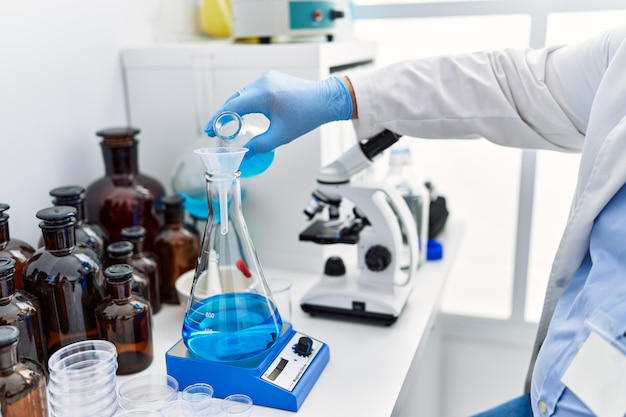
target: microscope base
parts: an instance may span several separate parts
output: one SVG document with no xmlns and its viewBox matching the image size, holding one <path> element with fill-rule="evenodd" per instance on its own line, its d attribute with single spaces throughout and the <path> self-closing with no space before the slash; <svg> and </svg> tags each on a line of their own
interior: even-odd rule
<svg viewBox="0 0 626 417">
<path fill-rule="evenodd" d="M 412 285 L 387 287 L 369 286 L 358 284 L 355 279 L 348 279 L 344 277 L 332 277 L 324 276 L 320 282 L 313 286 L 309 292 L 302 297 L 300 305 L 303 311 L 315 316 L 384 325 L 392 325 L 398 318 L 410 294 Z"/>
</svg>

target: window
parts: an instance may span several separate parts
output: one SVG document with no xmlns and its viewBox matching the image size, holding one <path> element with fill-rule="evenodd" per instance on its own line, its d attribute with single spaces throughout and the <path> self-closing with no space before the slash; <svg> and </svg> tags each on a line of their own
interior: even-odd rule
<svg viewBox="0 0 626 417">
<path fill-rule="evenodd" d="M 575 183 L 579 156 L 545 151 L 532 152 L 500 147 L 484 140 L 470 141 L 451 140 L 445 141 L 416 140 L 411 142 L 414 157 L 423 174 L 447 197 L 452 216 L 465 222 L 465 242 L 457 258 L 444 296 L 442 310 L 448 313 L 493 318 L 536 321 L 539 317 L 550 266 L 565 223 Z M 475 2 L 395 1 L 390 6 L 379 0 L 354 0 L 354 29 L 356 38 L 377 41 L 379 46 L 378 67 L 395 61 L 438 54 L 459 53 L 482 49 L 519 48 L 549 44 L 577 41 L 625 20 L 626 10 L 601 10 L 613 8 L 612 2 L 597 1 L 592 5 L 585 2 L 527 1 L 520 0 Z M 535 202 L 530 213 L 520 213 L 531 227 L 530 245 L 516 244 L 519 199 L 530 198 Z M 518 265 L 528 258 L 527 270 Z M 521 289 L 515 289 L 514 280 L 519 280 Z M 520 198 L 520 182 L 525 186 Z"/>
<path fill-rule="evenodd" d="M 411 140 L 412 152 L 422 175 L 433 183 L 446 198 L 453 218 L 465 222 L 465 242 L 458 256 L 452 271 L 442 307 L 448 313 L 505 318 L 510 315 L 511 295 L 515 249 L 515 234 L 521 151 L 496 145 L 484 140 Z M 523 15 L 503 16 L 489 16 L 364 20 L 355 22 L 355 34 L 361 39 L 376 40 L 379 46 L 378 65 L 382 66 L 395 61 L 432 55 L 511 47 L 527 47 L 531 20 Z"/>
</svg>

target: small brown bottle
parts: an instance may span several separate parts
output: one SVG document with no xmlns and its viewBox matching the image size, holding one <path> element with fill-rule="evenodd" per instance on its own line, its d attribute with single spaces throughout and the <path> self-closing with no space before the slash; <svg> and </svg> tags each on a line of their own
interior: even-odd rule
<svg viewBox="0 0 626 417">
<path fill-rule="evenodd" d="M 158 203 L 165 193 L 164 188 L 157 180 L 140 172 L 138 166 L 138 141 L 136 137 L 141 130 L 131 127 L 101 129 L 96 134 L 102 138 L 101 145 L 105 169 L 105 176 L 93 182 L 87 187 L 85 195 L 87 218 L 97 221 L 102 224 L 109 234 L 110 242 L 122 240 L 121 232 L 122 228 L 141 224 L 146 230 L 146 249 L 152 250 L 152 241 L 156 231 L 162 223 L 162 218 Z"/>
<path fill-rule="evenodd" d="M 105 269 L 105 276 L 107 284 L 108 296 L 100 303 L 95 312 L 98 325 L 99 337 L 114 344 L 118 353 L 118 365 L 117 374 L 128 374 L 138 372 L 147 368 L 153 360 L 153 350 L 150 306 L 148 301 L 132 292 L 133 268 L 126 264 L 116 264 Z"/>
<path fill-rule="evenodd" d="M 11 325 L 17 327 L 20 332 L 20 339 L 17 348 L 18 356 L 35 361 L 45 369 L 47 365 L 47 357 L 39 303 L 35 296 L 21 290 L 16 290 L 14 285 L 15 261 L 10 258 L 0 258 L 0 325 Z"/>
<path fill-rule="evenodd" d="M 116 264 L 126 264 L 132 266 L 133 244 L 128 241 L 119 241 L 111 243 L 107 247 L 107 252 L 108 256 L 105 265 L 107 267 Z M 150 288 L 150 283 L 148 278 L 137 270 L 133 270 L 132 277 L 132 292 L 142 297 L 148 301 L 151 301 L 150 297 L 151 293 Z"/>
<path fill-rule="evenodd" d="M 65 186 L 52 189 L 49 193 L 54 198 L 52 202 L 54 206 L 64 205 L 76 208 L 77 212 L 76 216 L 77 222 L 75 226 L 76 240 L 77 245 L 90 247 L 104 259 L 106 246 L 108 243 L 108 235 L 103 226 L 96 222 L 91 220 L 86 217 L 85 200 L 84 198 L 85 188 L 81 186 Z M 43 236 L 39 242 L 39 247 L 43 246 Z"/>
<path fill-rule="evenodd" d="M 176 279 L 185 272 L 195 269 L 199 253 L 199 235 L 196 229 L 184 223 L 184 217 L 183 198 L 178 196 L 169 196 L 162 199 L 165 223 L 159 230 L 154 239 L 154 251 L 159 261 L 161 284 L 160 293 L 162 303 L 178 304 L 179 302 L 175 286 Z"/>
<path fill-rule="evenodd" d="M 11 207 L 8 205 L 0 202 L 0 256 L 14 259 L 16 263 L 15 268 L 14 284 L 16 289 L 24 290 L 23 278 L 23 270 L 29 258 L 35 253 L 35 249 L 27 243 L 21 240 L 10 237 L 8 220 L 10 216 L 5 212 Z"/>
<path fill-rule="evenodd" d="M 46 378 L 42 369 L 38 364 L 27 359 L 18 357 L 17 349 L 20 332 L 18 328 L 13 326 L 0 326 L 0 415 L 10 417 L 48 417 L 46 383 Z"/>
<path fill-rule="evenodd" d="M 122 229 L 122 237 L 133 244 L 133 252 L 131 264 L 138 273 L 142 274 L 148 278 L 150 287 L 150 300 L 152 312 L 154 314 L 158 313 L 161 308 L 160 285 L 160 279 L 158 267 L 158 262 L 155 255 L 144 250 L 145 228 L 141 226 L 133 226 Z"/>
<path fill-rule="evenodd" d="M 90 248 L 76 246 L 75 239 L 76 209 L 68 206 L 57 206 L 39 210 L 36 215 L 41 221 L 39 225 L 44 239 L 44 247 L 38 249 L 28 262 L 24 271 L 24 283 L 26 291 L 37 297 L 41 307 L 45 337 L 47 341 L 48 355 L 52 355 L 57 349 L 75 342 L 97 338 L 97 329 L 94 313 L 95 308 L 103 298 L 105 289 L 101 258 Z"/>
</svg>

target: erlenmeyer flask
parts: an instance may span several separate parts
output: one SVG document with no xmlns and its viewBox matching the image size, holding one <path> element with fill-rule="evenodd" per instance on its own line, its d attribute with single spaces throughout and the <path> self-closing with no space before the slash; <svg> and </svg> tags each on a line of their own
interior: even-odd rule
<svg viewBox="0 0 626 417">
<path fill-rule="evenodd" d="M 207 224 L 202 240 L 198 262 L 183 324 L 183 341 L 193 356 L 212 361 L 225 362 L 244 361 L 263 354 L 277 341 L 282 330 L 282 320 L 275 306 L 246 225 L 241 208 L 240 173 L 238 169 L 246 149 L 217 147 L 197 150 L 207 169 L 206 177 L 209 206 Z"/>
</svg>

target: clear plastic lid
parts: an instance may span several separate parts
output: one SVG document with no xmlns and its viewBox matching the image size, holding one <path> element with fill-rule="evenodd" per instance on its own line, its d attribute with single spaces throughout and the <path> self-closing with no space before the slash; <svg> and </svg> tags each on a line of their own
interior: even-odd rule
<svg viewBox="0 0 626 417">
<path fill-rule="evenodd" d="M 120 406 L 127 410 L 141 409 L 144 410 L 160 410 L 165 407 L 168 403 L 177 399 L 179 385 L 176 379 L 169 375 L 163 374 L 156 374 L 152 375 L 143 375 L 137 376 L 125 381 L 119 386 L 118 393 Z"/>
</svg>

